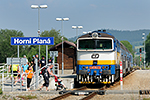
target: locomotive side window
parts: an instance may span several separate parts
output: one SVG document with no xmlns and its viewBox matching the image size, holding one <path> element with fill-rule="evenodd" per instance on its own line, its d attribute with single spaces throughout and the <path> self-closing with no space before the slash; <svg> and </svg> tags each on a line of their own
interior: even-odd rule
<svg viewBox="0 0 150 100">
<path fill-rule="evenodd" d="M 107 49 L 112 49 L 112 40 L 110 39 L 81 39 L 83 40 L 79 40 L 79 47 L 78 48 L 83 50 L 84 49 L 104 49 L 102 50 Z"/>
</svg>

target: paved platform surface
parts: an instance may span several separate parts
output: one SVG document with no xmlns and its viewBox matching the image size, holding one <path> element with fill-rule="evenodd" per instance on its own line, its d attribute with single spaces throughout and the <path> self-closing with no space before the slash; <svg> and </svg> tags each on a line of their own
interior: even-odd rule
<svg viewBox="0 0 150 100">
<path fill-rule="evenodd" d="M 13 85 L 13 90 L 12 87 L 12 83 L 10 79 L 11 78 L 7 78 L 4 83 L 4 92 L 19 91 L 26 91 L 26 79 L 24 79 L 24 85 L 22 86 L 20 81 L 18 81 L 16 85 Z M 65 75 L 60 75 L 58 76 L 62 78 L 60 79 L 62 79 L 64 84 L 68 89 L 72 89 L 74 86 L 74 78 L 76 78 L 76 77 L 75 73 L 74 75 L 70 74 L 72 75 L 68 74 L 63 74 Z M 56 90 L 55 82 L 55 78 L 54 77 L 50 77 L 50 83 L 48 89 L 51 90 Z M 34 86 L 32 85 L 34 81 L 34 79 L 33 77 L 31 84 L 31 90 L 35 89 L 34 88 Z M 44 82 L 43 80 L 39 85 L 37 89 L 39 89 L 42 85 Z M 47 89 L 44 87 L 43 90 L 44 91 Z M 43 76 L 41 76 L 40 79 L 43 79 Z"/>
<path fill-rule="evenodd" d="M 74 75 L 64 74 L 66 75 L 59 75 L 59 76 L 62 80 L 63 84 L 68 88 L 66 89 L 73 89 L 74 87 L 74 80 L 76 77 L 75 73 Z M 52 89 L 56 89 L 55 83 L 55 79 L 56 78 L 52 77 L 50 79 L 49 89 L 51 90 Z"/>
</svg>

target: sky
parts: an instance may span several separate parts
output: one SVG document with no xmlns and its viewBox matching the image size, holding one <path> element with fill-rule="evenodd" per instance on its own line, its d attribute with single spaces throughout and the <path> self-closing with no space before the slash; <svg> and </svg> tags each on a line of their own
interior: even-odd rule
<svg viewBox="0 0 150 100">
<path fill-rule="evenodd" d="M 41 32 L 45 30 L 50 30 L 52 29 L 61 30 L 61 25 L 62 25 L 60 21 L 56 21 L 56 18 L 63 18 L 68 17 L 70 21 L 63 21 L 63 35 L 68 38 L 70 38 L 76 36 L 76 29 L 72 29 L 72 26 L 83 26 L 83 29 L 78 29 L 78 33 L 79 35 L 83 34 L 83 31 L 86 32 L 94 30 L 103 29 L 125 30 L 131 30 L 150 29 L 150 0 L 0 0 L 0 29 L 11 29 L 15 30 L 22 31 L 26 37 L 34 37 L 38 36 L 37 32 L 38 28 L 38 9 L 33 9 L 32 10 L 31 5 L 45 5 L 45 4 L 49 7 L 45 9 L 40 9 L 40 28 Z"/>
</svg>

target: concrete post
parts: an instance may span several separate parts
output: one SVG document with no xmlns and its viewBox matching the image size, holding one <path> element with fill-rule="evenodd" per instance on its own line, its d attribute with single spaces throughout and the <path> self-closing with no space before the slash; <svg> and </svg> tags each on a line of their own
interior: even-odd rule
<svg viewBox="0 0 150 100">
<path fill-rule="evenodd" d="M 14 58 L 11 58 L 11 69 L 12 75 L 11 73 L 12 81 L 12 87 L 11 91 L 13 91 L 14 78 L 13 75 L 13 64 L 12 59 Z"/>
<path fill-rule="evenodd" d="M 19 60 L 19 65 L 20 69 L 19 67 L 20 73 L 20 88 L 22 92 L 22 81 L 21 77 L 22 73 L 21 68 L 21 57 Z"/>
<path fill-rule="evenodd" d="M 2 91 L 4 91 L 4 67 L 6 66 L 3 66 L 3 70 L 2 77 Z"/>
<path fill-rule="evenodd" d="M 36 79 L 36 87 L 37 89 L 39 84 L 38 83 L 39 79 L 38 76 L 39 72 L 38 74 L 38 60 L 39 59 L 35 58 L 35 65 L 36 63 L 35 67 Z"/>
</svg>

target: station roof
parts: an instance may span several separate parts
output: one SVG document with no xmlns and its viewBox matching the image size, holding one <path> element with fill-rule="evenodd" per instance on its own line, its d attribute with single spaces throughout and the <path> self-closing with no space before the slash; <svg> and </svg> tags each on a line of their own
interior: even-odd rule
<svg viewBox="0 0 150 100">
<path fill-rule="evenodd" d="M 71 46 L 76 48 L 76 44 L 73 43 L 68 41 L 63 41 L 64 47 L 71 47 Z M 50 48 L 48 51 L 55 51 L 59 48 L 62 48 L 62 42 Z"/>
</svg>

